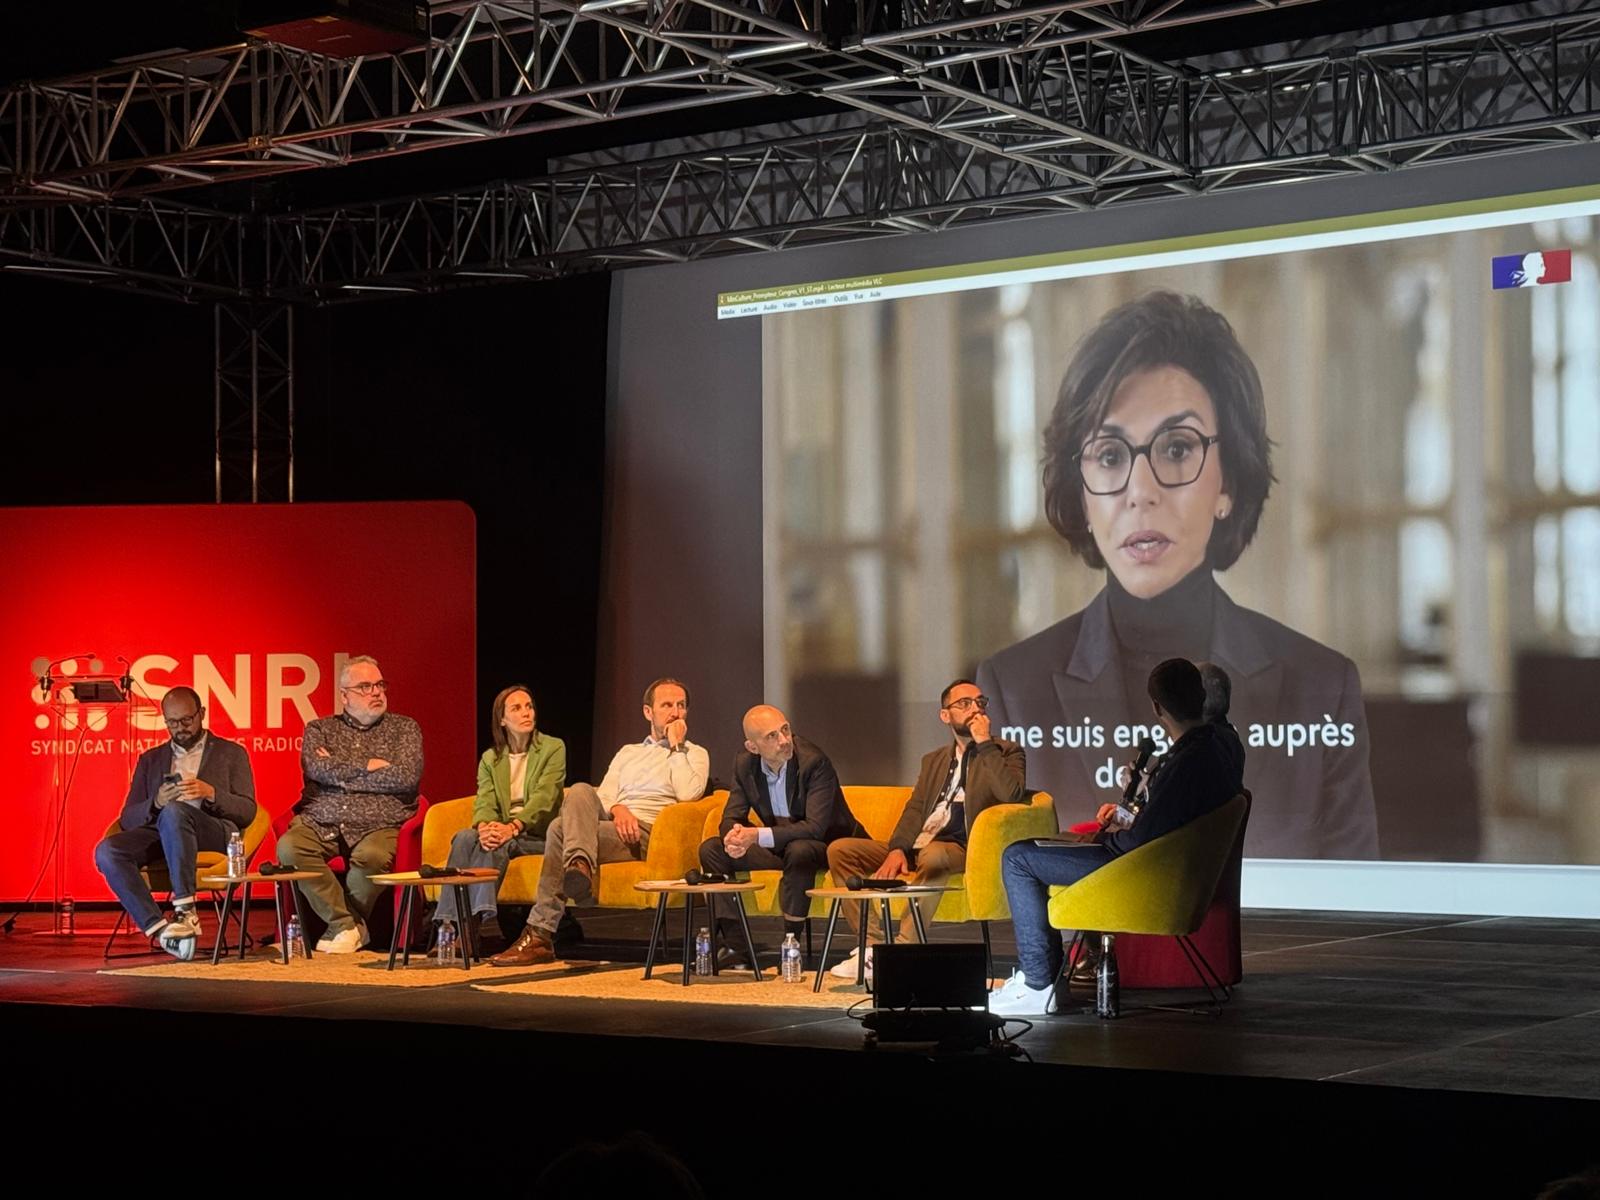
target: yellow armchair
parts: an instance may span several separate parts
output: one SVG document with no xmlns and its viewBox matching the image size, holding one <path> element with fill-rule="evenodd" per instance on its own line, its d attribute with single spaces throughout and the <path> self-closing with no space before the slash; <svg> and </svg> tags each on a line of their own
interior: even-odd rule
<svg viewBox="0 0 1600 1200">
<path fill-rule="evenodd" d="M 1225 1001 L 1231 993 L 1190 937 L 1203 924 L 1248 815 L 1250 797 L 1240 794 L 1212 812 L 1108 862 L 1074 885 L 1051 887 L 1048 912 L 1051 925 L 1056 929 L 1173 936 L 1178 942 L 1215 1006 L 1214 981 Z"/>
<path fill-rule="evenodd" d="M 681 878 L 688 869 L 698 864 L 697 851 L 706 814 L 714 806 L 719 815 L 728 793 L 720 790 L 698 801 L 678 803 L 665 808 L 653 826 L 645 861 L 604 864 L 597 873 L 596 899 L 601 907 L 654 908 L 655 898 L 633 890 L 638 880 Z M 432 804 L 423 821 L 423 860 L 433 865 L 445 865 L 453 836 L 470 823 L 474 800 L 473 796 Z M 518 856 L 509 863 L 497 895 L 502 903 L 532 906 L 537 897 L 537 886 L 543 863 L 543 854 Z M 672 897 L 672 906 L 681 906 L 681 897 Z M 436 898 L 437 888 L 429 888 L 430 899 Z"/>
<path fill-rule="evenodd" d="M 258 801 L 255 815 L 250 825 L 241 832 L 246 863 L 250 864 L 271 828 L 274 816 Z M 208 890 L 198 885 L 201 879 L 226 873 L 227 853 L 201 850 L 196 853 L 195 870 L 197 892 Z M 152 893 L 171 893 L 172 887 L 165 861 L 158 861 L 141 868 L 147 886 Z M 128 919 L 126 911 L 121 911 L 103 949 L 103 960 L 136 956 L 125 954 L 112 954 L 111 947 Z M 120 817 L 111 819 L 101 838 L 121 832 Z M 225 931 L 219 931 L 220 938 Z"/>
<path fill-rule="evenodd" d="M 1007 848 L 1015 842 L 1058 834 L 1058 827 L 1053 798 L 1049 792 L 1035 792 L 1028 804 L 993 805 L 977 815 L 969 839 L 966 871 L 961 875 L 963 891 L 946 893 L 935 920 L 969 921 L 1007 920 L 1011 917 L 1001 874 L 1001 858 Z"/>
<path fill-rule="evenodd" d="M 476 802 L 475 794 L 463 797 L 432 803 L 424 814 L 422 834 L 421 861 L 433 866 L 439 867 L 446 866 L 452 842 L 456 834 L 469 827 Z M 423 889 L 429 902 L 437 901 L 440 888 L 429 885 Z"/>
</svg>

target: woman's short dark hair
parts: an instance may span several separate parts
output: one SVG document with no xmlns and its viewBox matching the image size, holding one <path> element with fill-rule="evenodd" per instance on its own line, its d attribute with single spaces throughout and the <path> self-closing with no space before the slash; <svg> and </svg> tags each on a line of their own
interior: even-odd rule
<svg viewBox="0 0 1600 1200">
<path fill-rule="evenodd" d="M 1096 569 L 1106 566 L 1088 526 L 1076 455 L 1101 425 L 1118 388 L 1130 375 L 1168 365 L 1187 371 L 1204 387 L 1216 408 L 1223 478 L 1232 502 L 1230 515 L 1214 525 L 1207 551 L 1207 566 L 1218 571 L 1232 565 L 1254 536 L 1273 479 L 1262 386 L 1256 367 L 1237 339 L 1227 319 L 1196 297 L 1156 290 L 1111 311 L 1080 342 L 1064 374 L 1054 410 L 1044 432 L 1043 486 L 1047 518 L 1077 554 Z"/>
<path fill-rule="evenodd" d="M 527 694 L 533 708 L 537 713 L 537 704 L 530 689 L 524 685 L 514 684 L 503 689 L 495 696 L 492 706 L 491 731 L 496 758 L 501 758 L 507 753 L 509 742 L 503 723 L 506 706 L 510 697 L 517 692 L 523 692 Z"/>
</svg>

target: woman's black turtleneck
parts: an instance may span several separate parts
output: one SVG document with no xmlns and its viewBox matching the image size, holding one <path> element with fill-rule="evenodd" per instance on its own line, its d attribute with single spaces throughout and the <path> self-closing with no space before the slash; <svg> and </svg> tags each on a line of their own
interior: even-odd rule
<svg viewBox="0 0 1600 1200">
<path fill-rule="evenodd" d="M 1119 652 L 1131 720 L 1144 721 L 1150 711 L 1147 686 L 1149 674 L 1157 664 L 1170 657 L 1183 657 L 1199 663 L 1210 655 L 1217 590 L 1210 568 L 1203 564 L 1173 586 L 1151 599 L 1138 599 L 1125 590 L 1111 571 L 1107 572 L 1106 589 L 1111 621 Z"/>
</svg>

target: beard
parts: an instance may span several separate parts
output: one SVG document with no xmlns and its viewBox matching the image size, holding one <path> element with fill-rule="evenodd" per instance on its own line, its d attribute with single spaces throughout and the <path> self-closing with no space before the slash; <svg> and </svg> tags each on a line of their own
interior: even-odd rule
<svg viewBox="0 0 1600 1200">
<path fill-rule="evenodd" d="M 171 739 L 177 746 L 184 750 L 189 750 L 196 744 L 205 733 L 205 729 L 201 728 L 183 736 L 173 735 Z"/>
<path fill-rule="evenodd" d="M 958 722 L 954 720 L 951 721 L 951 729 L 957 736 L 965 738 L 970 736 L 970 717 L 968 721 Z"/>
</svg>

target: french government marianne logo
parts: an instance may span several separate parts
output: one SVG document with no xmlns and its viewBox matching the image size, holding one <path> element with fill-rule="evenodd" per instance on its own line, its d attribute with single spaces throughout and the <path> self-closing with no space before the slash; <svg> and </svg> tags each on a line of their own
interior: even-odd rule
<svg viewBox="0 0 1600 1200">
<path fill-rule="evenodd" d="M 1537 250 L 1521 254 L 1493 257 L 1492 262 L 1492 289 L 1524 288 L 1571 282 L 1571 251 L 1567 249 L 1555 250 Z"/>
</svg>

